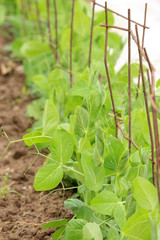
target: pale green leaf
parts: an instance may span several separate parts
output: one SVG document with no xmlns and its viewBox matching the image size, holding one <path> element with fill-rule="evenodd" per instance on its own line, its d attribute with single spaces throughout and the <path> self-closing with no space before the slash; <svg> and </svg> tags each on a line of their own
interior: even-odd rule
<svg viewBox="0 0 160 240">
<path fill-rule="evenodd" d="M 57 109 L 53 102 L 51 100 L 47 100 L 46 102 L 44 111 L 42 120 L 43 124 L 43 135 L 47 135 L 52 132 L 56 129 L 59 123 L 59 114 Z"/>
<path fill-rule="evenodd" d="M 155 209 L 158 204 L 158 197 L 156 188 L 150 182 L 145 179 L 141 177 L 136 177 L 133 181 L 134 192 L 134 196 L 136 200 L 138 205 L 142 208 L 147 210 L 152 211 Z"/>
<path fill-rule="evenodd" d="M 86 153 L 84 154 L 82 154 L 82 156 L 81 160 L 82 166 L 84 173 L 85 183 L 89 189 L 94 191 L 97 192 L 102 188 L 104 180 L 104 168 L 103 166 L 97 167 L 94 164 L 94 162 L 92 157 L 93 156 Z"/>
<path fill-rule="evenodd" d="M 22 56 L 26 57 L 27 58 L 31 58 L 36 56 L 42 53 L 51 51 L 49 45 L 45 43 L 40 42 L 33 40 L 35 41 L 31 40 L 33 41 L 30 40 L 30 41 L 24 43 L 22 47 L 21 48 L 21 52 Z"/>
<path fill-rule="evenodd" d="M 85 220 L 81 219 L 74 219 L 70 221 L 67 225 L 65 232 L 65 236 L 67 240 L 82 240 L 83 238 L 83 230 L 84 224 L 85 226 L 87 222 Z"/>
<path fill-rule="evenodd" d="M 90 92 L 90 90 L 87 82 L 83 80 L 78 80 L 80 81 L 77 81 L 75 85 L 74 84 L 70 91 L 71 92 L 71 96 L 77 96 L 86 97 Z"/>
<path fill-rule="evenodd" d="M 107 147 L 109 152 L 105 159 L 104 165 L 106 169 L 110 170 L 111 171 L 115 171 L 117 169 L 118 165 L 118 164 L 120 160 L 123 156 L 125 152 L 125 149 L 123 145 L 120 140 L 112 136 L 110 136 L 107 140 Z"/>
<path fill-rule="evenodd" d="M 94 223 L 87 223 L 83 228 L 83 240 L 89 240 L 93 239 L 96 240 L 103 240 L 102 233 L 98 224 Z"/>
<path fill-rule="evenodd" d="M 83 137 L 88 130 L 89 122 L 89 115 L 86 109 L 83 108 L 79 106 L 77 108 L 76 106 L 75 115 L 75 130 L 74 128 L 75 134 L 76 134 L 80 137 Z"/>
<path fill-rule="evenodd" d="M 36 191 L 45 191 L 50 190 L 56 187 L 61 181 L 63 177 L 63 171 L 62 167 L 56 164 L 48 164 L 39 169 L 35 177 L 34 183 L 34 187 Z"/>
<path fill-rule="evenodd" d="M 106 215 L 113 215 L 113 211 L 116 206 L 117 205 L 119 200 L 118 199 L 117 195 L 115 193 L 108 191 L 105 190 L 103 191 L 94 198 L 91 202 L 91 208 L 97 212 L 98 213 Z"/>
<path fill-rule="evenodd" d="M 138 210 L 135 214 L 131 216 L 125 224 L 122 229 L 123 234 L 127 237 L 129 237 L 129 240 L 151 240 L 151 226 L 148 214 L 148 212 L 144 210 Z"/>
<path fill-rule="evenodd" d="M 120 228 L 121 229 L 125 223 L 126 222 L 125 209 L 124 205 L 120 204 L 117 204 L 117 205 L 114 210 L 113 215 L 115 220 Z"/>
<path fill-rule="evenodd" d="M 120 236 L 117 229 L 111 226 L 108 231 L 107 234 L 107 238 L 108 236 L 107 240 L 120 240 Z"/>
<path fill-rule="evenodd" d="M 48 136 L 42 136 L 42 133 L 40 132 L 32 132 L 23 136 L 24 141 L 27 146 L 31 146 L 38 143 L 45 143 L 50 142 L 52 138 Z"/>
<path fill-rule="evenodd" d="M 69 161 L 73 153 L 74 147 L 73 141 L 71 137 L 68 133 L 63 130 L 56 130 L 50 143 L 50 150 L 54 159 L 55 160 L 60 163 L 65 163 Z"/>
</svg>

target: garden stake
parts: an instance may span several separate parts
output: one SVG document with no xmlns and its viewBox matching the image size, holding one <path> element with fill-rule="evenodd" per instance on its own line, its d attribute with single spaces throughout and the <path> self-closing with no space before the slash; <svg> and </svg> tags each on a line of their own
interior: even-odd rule
<svg viewBox="0 0 160 240">
<path fill-rule="evenodd" d="M 140 84 L 140 80 L 141 72 L 139 67 L 138 83 L 137 88 L 136 100 L 138 97 Z M 147 10 L 147 4 L 146 2 L 145 7 L 144 22 L 144 27 L 146 24 Z M 144 44 L 145 32 L 145 26 L 143 29 L 142 44 L 142 48 L 144 48 Z"/>
<path fill-rule="evenodd" d="M 37 0 L 35 0 L 36 12 L 38 21 L 39 31 L 42 38 L 42 41 L 44 41 L 43 31 L 41 21 L 40 13 L 38 4 Z"/>
<path fill-rule="evenodd" d="M 154 154 L 154 146 L 153 135 L 153 131 L 152 133 L 152 140 L 151 144 L 152 158 L 151 157 L 152 164 L 152 168 L 153 182 L 154 186 L 156 186 L 156 179 L 155 178 L 156 174 L 155 169 Z M 152 94 L 151 81 L 150 80 L 149 69 L 147 69 L 147 77 L 149 85 L 150 95 Z M 153 106 L 152 108 L 152 115 L 153 113 Z"/>
<path fill-rule="evenodd" d="M 93 1 L 92 14 L 91 30 L 90 41 L 89 57 L 89 69 L 91 65 L 91 60 L 92 50 L 93 36 L 94 21 L 95 11 L 95 1 Z"/>
<path fill-rule="evenodd" d="M 158 121 L 157 114 L 158 110 L 156 106 L 155 91 L 155 69 L 150 60 L 147 53 L 146 49 L 144 47 L 144 51 L 147 62 L 148 63 L 151 74 L 152 86 L 152 94 L 150 96 L 150 100 L 152 107 L 153 118 L 154 134 L 156 150 L 157 166 L 157 186 L 158 190 L 159 204 L 160 202 L 160 169 L 160 151 L 159 134 Z"/>
<path fill-rule="evenodd" d="M 118 26 L 106 25 L 101 23 L 100 26 L 103 27 L 112 28 L 121 30 L 129 32 L 128 31 L 128 29 L 127 28 L 123 28 Z"/>
<path fill-rule="evenodd" d="M 73 41 L 73 31 L 74 17 L 74 12 L 75 4 L 75 0 L 72 0 L 72 9 L 71 24 L 71 28 L 70 43 L 70 73 L 72 73 L 72 55 Z M 71 89 L 73 85 L 73 78 L 71 74 L 70 75 L 70 85 Z"/>
<path fill-rule="evenodd" d="M 117 125 L 123 135 L 123 136 L 126 140 L 131 141 L 131 142 L 136 149 L 139 150 L 139 148 L 133 140 L 128 138 L 124 132 L 122 128 L 121 128 L 119 123 L 117 123 Z"/>
<path fill-rule="evenodd" d="M 129 106 L 129 156 L 131 153 L 131 36 L 130 32 L 131 28 L 131 23 L 130 19 L 131 19 L 130 9 L 128 9 L 128 90 Z"/>
<path fill-rule="evenodd" d="M 139 46 L 140 46 L 140 42 L 139 38 L 138 29 L 137 25 L 135 26 L 137 39 L 138 47 L 139 56 L 140 68 L 142 80 L 143 88 L 144 97 L 146 109 L 147 118 L 149 130 L 150 135 L 151 147 L 153 154 L 154 152 L 154 146 L 153 135 L 152 130 L 150 117 L 148 103 L 146 89 L 144 76 L 143 67 L 143 61 L 141 52 Z M 154 153 L 152 156 L 152 166 L 154 166 Z M 154 167 L 152 170 L 153 176 L 153 181 L 155 181 L 154 171 Z M 155 182 L 154 183 L 155 185 Z"/>
<path fill-rule="evenodd" d="M 108 8 L 108 12 L 109 11 L 118 16 L 127 20 L 128 20 L 128 18 L 120 14 L 119 13 L 112 10 Z M 129 20 L 132 22 L 144 28 L 149 29 L 149 27 L 143 25 L 133 20 Z M 91 2 L 95 2 L 96 5 L 100 7 L 105 9 L 105 6 L 102 5 L 96 2 L 94 1 L 96 0 L 91 0 Z"/>
<path fill-rule="evenodd" d="M 150 95 L 152 93 L 152 89 L 150 77 L 149 69 L 147 68 L 146 72 L 147 70 L 147 76 L 149 87 Z"/>
<path fill-rule="evenodd" d="M 106 71 L 108 82 L 110 93 L 111 99 L 113 110 L 115 122 L 116 132 L 116 138 L 118 138 L 118 126 L 117 122 L 116 113 L 114 101 L 112 90 L 111 82 L 108 68 L 107 55 L 108 39 L 108 29 L 106 26 L 106 31 L 105 46 L 105 55 L 104 60 Z M 107 2 L 105 2 L 105 11 L 106 25 L 108 25 L 108 15 Z"/>
<path fill-rule="evenodd" d="M 59 62 L 58 47 L 58 22 L 57 9 L 56 0 L 53 1 L 54 6 L 55 18 L 55 28 L 56 42 L 56 49 L 55 53 L 56 57 L 56 64 L 60 63 Z"/>
</svg>

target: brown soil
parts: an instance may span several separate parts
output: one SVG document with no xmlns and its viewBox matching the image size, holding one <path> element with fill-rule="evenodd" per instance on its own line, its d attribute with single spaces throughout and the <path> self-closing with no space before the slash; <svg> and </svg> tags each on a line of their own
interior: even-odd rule
<svg viewBox="0 0 160 240">
<path fill-rule="evenodd" d="M 53 232 L 53 229 L 47 230 L 42 230 L 41 227 L 44 223 L 60 218 L 67 218 L 69 219 L 73 216 L 71 212 L 64 208 L 63 203 L 63 195 L 62 191 L 58 191 L 46 197 L 42 198 L 46 193 L 39 193 L 34 190 L 33 185 L 34 178 L 36 171 L 44 164 L 44 159 L 39 157 L 33 167 L 28 171 L 27 175 L 23 176 L 25 171 L 34 159 L 34 155 L 31 154 L 29 148 L 25 147 L 23 142 L 20 143 L 12 144 L 5 154 L 0 160 L 0 240 L 39 240 L 52 239 L 51 236 Z M 24 97 L 22 93 L 22 89 L 24 85 L 24 77 L 22 65 L 13 63 L 7 54 L 3 52 L 3 48 L 8 41 L 2 36 L 0 36 L 0 67 L 11 68 L 8 74 L 4 75 L 0 72 L 0 126 L 4 128 L 10 140 L 21 139 L 31 124 L 31 119 L 25 118 L 26 106 L 32 100 L 28 97 Z M 8 143 L 6 138 L 4 135 L 0 137 L 0 154 L 3 153 Z M 3 199 L 2 188 L 2 183 L 7 173 L 9 177 L 5 186 L 8 186 L 7 191 Z M 65 199 L 71 196 L 72 192 L 65 192 Z M 12 192 L 12 190 L 18 192 L 16 193 Z"/>
</svg>

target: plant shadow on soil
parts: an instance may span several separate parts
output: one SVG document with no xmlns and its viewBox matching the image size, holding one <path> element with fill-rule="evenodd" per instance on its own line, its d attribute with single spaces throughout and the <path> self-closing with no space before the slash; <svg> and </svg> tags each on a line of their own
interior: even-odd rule
<svg viewBox="0 0 160 240">
<path fill-rule="evenodd" d="M 71 211 L 67 210 L 63 205 L 63 191 L 58 191 L 42 199 L 41 196 L 47 193 L 39 193 L 34 190 L 33 185 L 34 177 L 37 170 L 43 165 L 44 161 L 40 156 L 38 158 L 33 166 L 24 177 L 24 173 L 36 156 L 31 154 L 28 148 L 27 148 L 22 141 L 21 143 L 12 144 L 4 156 L 0 160 L 0 189 L 2 189 L 2 182 L 7 173 L 10 176 L 6 183 L 9 190 L 4 199 L 1 193 L 0 195 L 0 240 L 30 240 L 28 239 L 40 240 L 51 239 L 51 236 L 54 231 L 53 229 L 44 230 L 40 229 L 43 224 L 49 221 L 53 221 L 54 219 L 63 218 L 71 219 L 73 215 Z M 31 97 L 24 97 L 22 93 L 22 88 L 24 85 L 25 76 L 22 70 L 21 64 L 13 63 L 8 53 L 3 51 L 4 46 L 10 42 L 2 36 L 0 36 L 0 127 L 4 128 L 8 136 L 12 140 L 21 139 L 25 133 L 27 129 L 31 126 L 32 120 L 25 117 L 27 104 L 31 102 Z M 0 154 L 2 154 L 7 146 L 8 142 L 5 136 L 0 136 Z M 73 191 L 65 191 L 65 199 L 70 197 L 73 193 Z M 7 74 L 4 74 L 5 70 L 9 70 Z M 12 190 L 16 191 L 17 193 L 12 192 Z"/>
</svg>

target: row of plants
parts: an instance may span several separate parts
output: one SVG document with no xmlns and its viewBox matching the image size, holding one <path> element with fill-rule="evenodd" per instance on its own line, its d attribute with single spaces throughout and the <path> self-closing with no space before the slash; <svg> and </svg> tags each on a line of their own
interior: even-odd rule
<svg viewBox="0 0 160 240">
<path fill-rule="evenodd" d="M 28 107 L 27 115 L 36 120 L 29 132 L 20 140 L 10 141 L 9 145 L 23 140 L 28 147 L 34 146 L 36 150 L 36 157 L 40 155 L 44 157 L 45 165 L 40 168 L 35 177 L 34 184 L 35 191 L 46 191 L 54 189 L 61 183 L 64 189 L 63 179 L 68 179 L 77 190 L 76 194 L 64 202 L 65 206 L 73 211 L 74 217 L 69 221 L 61 219 L 46 224 L 41 228 L 57 228 L 52 238 L 68 240 L 76 239 L 91 240 L 100 240 L 105 239 L 114 240 L 152 240 L 158 239 L 160 228 L 159 204 L 157 190 L 153 184 L 153 175 L 151 158 L 151 144 L 142 86 L 140 86 L 138 99 L 136 98 L 137 88 L 135 81 L 139 73 L 139 64 L 135 63 L 131 64 L 131 95 L 132 107 L 131 111 L 132 141 L 131 154 L 129 154 L 127 137 L 129 133 L 128 86 L 128 65 L 126 64 L 117 72 L 115 67 L 125 43 L 121 36 L 109 30 L 107 54 L 114 101 L 119 129 L 117 139 L 114 115 L 109 86 L 107 81 L 104 61 L 105 39 L 105 29 L 98 24 L 105 22 L 105 11 L 94 12 L 94 30 L 92 46 L 92 59 L 88 68 L 90 45 L 90 32 L 93 13 L 88 3 L 82 0 L 54 1 L 44 0 L 26 1 L 18 0 L 8 4 L 4 1 L 0 6 L 4 11 L 5 24 L 11 24 L 16 38 L 7 49 L 11 50 L 13 55 L 23 60 L 24 69 L 26 76 L 26 84 L 30 91 L 37 98 Z M 114 24 L 114 16 L 109 12 L 108 16 L 109 26 Z M 157 82 L 157 99 L 159 96 L 159 82 Z M 41 153 L 41 149 L 46 149 L 47 155 Z M 146 78 L 147 91 L 149 94 L 149 86 Z M 149 113 L 152 117 L 152 109 L 150 104 Z M 158 125 L 160 128 L 160 120 L 158 119 Z"/>
</svg>

